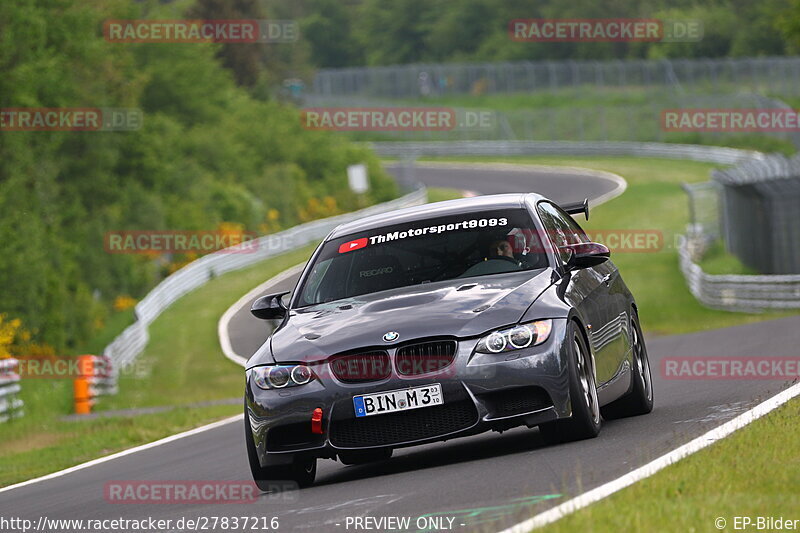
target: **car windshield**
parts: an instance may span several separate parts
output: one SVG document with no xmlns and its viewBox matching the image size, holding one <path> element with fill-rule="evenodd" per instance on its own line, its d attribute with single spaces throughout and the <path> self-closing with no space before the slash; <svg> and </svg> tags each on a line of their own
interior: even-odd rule
<svg viewBox="0 0 800 533">
<path fill-rule="evenodd" d="M 526 209 L 519 208 L 469 213 L 433 218 L 380 228 L 331 240 L 324 244 L 300 290 L 296 306 L 302 307 L 412 285 L 447 280 L 530 270 L 544 268 L 548 264 L 536 230 Z"/>
</svg>

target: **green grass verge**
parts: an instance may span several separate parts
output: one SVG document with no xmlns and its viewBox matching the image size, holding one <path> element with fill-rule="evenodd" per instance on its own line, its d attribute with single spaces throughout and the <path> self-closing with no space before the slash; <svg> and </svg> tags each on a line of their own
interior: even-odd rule
<svg viewBox="0 0 800 533">
<path fill-rule="evenodd" d="M 546 90 L 500 93 L 435 95 L 424 98 L 408 99 L 399 100 L 405 103 L 418 105 L 422 102 L 433 105 L 443 105 L 462 108 L 476 108 L 507 112 L 547 109 L 588 109 L 612 106 L 652 106 L 654 102 L 673 102 L 680 96 L 673 88 L 632 86 L 620 87 L 580 87 L 574 88 L 564 87 L 557 90 Z M 734 86 L 728 92 L 712 91 L 697 93 L 700 97 L 704 95 L 709 97 L 713 94 L 731 97 L 735 96 Z"/>
<path fill-rule="evenodd" d="M 81 349 L 79 353 L 84 354 L 98 354 L 102 353 L 103 349 L 109 344 L 135 320 L 134 308 L 123 311 L 115 312 L 110 315 L 100 331 L 95 334 Z"/>
<path fill-rule="evenodd" d="M 441 188 L 428 188 L 428 199 L 430 203 L 460 198 L 462 197 L 462 192 L 455 189 Z"/>
<path fill-rule="evenodd" d="M 268 260 L 244 270 L 223 275 L 183 297 L 163 313 L 150 327 L 150 342 L 133 367 L 134 373 L 122 374 L 119 395 L 102 398 L 98 410 L 121 409 L 157 406 L 179 406 L 171 411 L 128 418 L 121 417 L 63 422 L 60 417 L 72 413 L 72 383 L 68 380 L 27 380 L 23 382 L 22 394 L 26 415 L 0 426 L 0 487 L 42 475 L 127 448 L 148 442 L 241 412 L 241 405 L 225 405 L 189 408 L 186 404 L 240 397 L 243 392 L 243 371 L 222 355 L 217 338 L 217 321 L 227 308 L 245 293 L 261 282 L 308 258 L 313 250 L 313 245 Z"/>
<path fill-rule="evenodd" d="M 456 157 L 425 160 L 476 162 L 498 161 L 502 162 L 584 167 L 608 171 L 619 175 L 626 179 L 628 187 L 624 194 L 591 210 L 590 220 L 586 222 L 579 216 L 578 221 L 588 230 L 622 230 L 626 229 L 657 230 L 663 234 L 664 248 L 656 253 L 616 253 L 611 256 L 637 300 L 643 327 L 649 334 L 677 334 L 730 326 L 785 316 L 791 313 L 766 313 L 752 314 L 728 312 L 705 308 L 692 296 L 678 267 L 678 258 L 675 242 L 676 237 L 684 231 L 689 216 L 686 196 L 679 185 L 683 182 L 698 182 L 707 180 L 714 164 L 668 159 L 601 157 Z"/>
<path fill-rule="evenodd" d="M 800 439 L 796 438 L 797 422 L 800 418 L 800 399 L 795 399 L 732 435 L 603 500 L 569 516 L 542 530 L 555 533 L 579 531 L 585 533 L 612 531 L 639 532 L 706 532 L 718 531 L 714 521 L 721 516 L 727 523 L 726 531 L 734 531 L 734 517 L 783 517 L 787 519 L 800 519 L 800 492 L 797 487 L 800 470 Z M 754 524 L 747 531 L 757 531 Z"/>
<path fill-rule="evenodd" d="M 754 275 L 759 273 L 755 270 L 746 266 L 735 256 L 725 250 L 724 244 L 720 241 L 715 241 L 709 248 L 698 263 L 704 271 L 709 274 L 723 274 Z"/>
<path fill-rule="evenodd" d="M 503 128 L 492 128 L 486 131 L 462 132 L 468 138 L 507 138 L 509 128 L 518 140 L 631 140 L 725 146 L 769 152 L 778 152 L 789 155 L 797 151 L 791 141 L 773 134 L 733 132 L 719 133 L 685 132 L 665 132 L 661 130 L 660 111 L 664 109 L 730 107 L 753 106 L 751 98 L 741 95 L 741 88 L 731 84 L 712 87 L 694 87 L 690 93 L 676 92 L 674 88 L 633 86 L 617 87 L 567 87 L 551 90 L 482 94 L 433 95 L 423 98 L 396 100 L 410 106 L 441 106 L 501 113 L 505 122 Z M 458 131 L 448 132 L 427 132 L 416 135 L 410 133 L 360 132 L 347 133 L 350 138 L 361 141 L 402 140 L 459 140 Z"/>
</svg>

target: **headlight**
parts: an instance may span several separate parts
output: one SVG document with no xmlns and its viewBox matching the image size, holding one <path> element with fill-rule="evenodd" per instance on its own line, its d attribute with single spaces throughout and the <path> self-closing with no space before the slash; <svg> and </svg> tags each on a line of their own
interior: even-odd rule
<svg viewBox="0 0 800 533">
<path fill-rule="evenodd" d="M 255 367 L 249 371 L 255 384 L 260 388 L 266 390 L 283 388 L 303 385 L 308 383 L 316 377 L 311 369 L 305 365 L 270 365 Z"/>
<path fill-rule="evenodd" d="M 546 319 L 519 325 L 501 330 L 495 331 L 480 339 L 476 347 L 476 351 L 480 353 L 496 354 L 537 345 L 546 341 L 550 334 L 552 327 L 552 319 Z"/>
</svg>

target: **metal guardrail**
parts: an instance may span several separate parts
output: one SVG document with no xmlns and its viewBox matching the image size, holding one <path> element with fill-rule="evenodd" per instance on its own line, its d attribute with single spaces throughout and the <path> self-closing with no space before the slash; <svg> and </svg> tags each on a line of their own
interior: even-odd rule
<svg viewBox="0 0 800 533">
<path fill-rule="evenodd" d="M 724 164 L 732 164 L 765 158 L 764 154 L 753 151 L 722 147 L 682 144 L 638 142 L 616 142 L 612 141 L 594 142 L 566 141 L 458 141 L 454 142 L 376 142 L 369 145 L 380 155 L 386 157 L 408 158 L 446 156 L 476 156 L 487 155 L 496 156 L 537 155 L 552 156 L 556 155 L 589 156 L 626 156 L 672 158 Z"/>
<path fill-rule="evenodd" d="M 23 409 L 24 405 L 22 400 L 18 396 L 21 390 L 20 381 L 20 377 L 18 373 L 18 360 L 13 358 L 0 359 L 0 423 L 5 422 L 13 418 L 21 417 L 24 413 Z"/>
<path fill-rule="evenodd" d="M 112 360 L 114 377 L 143 351 L 149 339 L 148 327 L 163 311 L 182 296 L 206 283 L 217 276 L 247 267 L 268 258 L 323 239 L 337 225 L 370 215 L 424 203 L 428 193 L 423 187 L 400 198 L 353 212 L 303 224 L 281 232 L 259 238 L 247 245 L 255 251 L 245 253 L 220 250 L 192 262 L 166 278 L 143 298 L 135 307 L 136 322 L 127 328 L 104 349 L 103 354 Z"/>
<path fill-rule="evenodd" d="M 693 259 L 693 239 L 683 239 L 679 249 L 680 267 L 691 293 L 703 304 L 709 307 L 731 311 L 752 312 L 768 309 L 776 310 L 800 308 L 800 275 L 714 275 L 706 273 Z"/>
</svg>

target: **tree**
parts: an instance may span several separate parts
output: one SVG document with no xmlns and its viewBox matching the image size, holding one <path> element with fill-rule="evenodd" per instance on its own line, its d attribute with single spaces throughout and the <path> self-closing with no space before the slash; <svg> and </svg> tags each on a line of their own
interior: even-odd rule
<svg viewBox="0 0 800 533">
<path fill-rule="evenodd" d="M 342 67 L 361 64 L 364 58 L 361 47 L 355 41 L 351 22 L 353 11 L 346 6 L 339 0 L 312 0 L 309 5 L 311 13 L 301 21 L 301 35 L 310 45 L 310 56 L 314 64 L 320 67 Z"/>
</svg>

